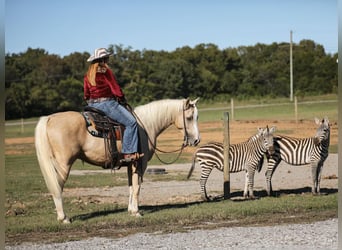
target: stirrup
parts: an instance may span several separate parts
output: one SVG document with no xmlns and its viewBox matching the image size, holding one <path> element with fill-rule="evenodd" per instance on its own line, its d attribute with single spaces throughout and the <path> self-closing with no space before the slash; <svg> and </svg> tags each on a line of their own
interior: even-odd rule
<svg viewBox="0 0 342 250">
<path fill-rule="evenodd" d="M 140 154 L 138 153 L 135 153 L 131 154 L 124 155 L 127 156 L 120 160 L 121 163 L 126 162 L 131 162 L 136 161 L 143 157 L 144 155 L 144 153 Z"/>
</svg>

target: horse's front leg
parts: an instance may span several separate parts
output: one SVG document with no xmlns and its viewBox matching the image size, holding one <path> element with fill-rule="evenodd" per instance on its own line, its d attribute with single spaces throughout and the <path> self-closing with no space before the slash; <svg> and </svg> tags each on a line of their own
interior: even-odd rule
<svg viewBox="0 0 342 250">
<path fill-rule="evenodd" d="M 128 168 L 129 189 L 129 197 L 128 212 L 135 216 L 142 216 L 139 212 L 139 196 L 141 183 L 141 179 L 139 175 L 140 174 L 137 170 L 137 169 L 134 163 L 131 167 L 130 165 Z"/>
</svg>

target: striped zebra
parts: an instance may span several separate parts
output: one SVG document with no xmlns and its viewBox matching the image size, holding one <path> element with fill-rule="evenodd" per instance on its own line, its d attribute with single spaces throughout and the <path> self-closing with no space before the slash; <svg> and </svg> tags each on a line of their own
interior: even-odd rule
<svg viewBox="0 0 342 250">
<path fill-rule="evenodd" d="M 310 138 L 303 138 L 301 139 L 278 135 L 274 137 L 274 154 L 271 155 L 266 153 L 268 160 L 268 165 L 265 173 L 266 179 L 267 193 L 269 197 L 272 193 L 272 186 L 271 179 L 274 172 L 279 164 L 282 160 L 291 165 L 302 165 L 311 164 L 312 176 L 312 193 L 315 194 L 320 193 L 320 187 L 321 171 L 324 162 L 328 156 L 328 152 L 330 140 L 330 127 L 328 118 L 326 117 L 321 121 L 315 117 L 315 121 L 318 126 L 315 136 Z"/>
<path fill-rule="evenodd" d="M 253 186 L 254 184 L 254 176 L 255 170 L 260 171 L 262 166 L 262 158 L 268 149 L 273 154 L 273 133 L 275 129 L 273 126 L 270 130 L 267 125 L 266 129 L 259 128 L 257 134 L 251 137 L 247 141 L 237 144 L 230 145 L 229 150 L 230 172 L 234 173 L 242 171 L 246 171 L 246 176 L 244 194 L 244 198 L 248 197 L 248 192 L 251 199 L 254 198 Z M 224 160 L 223 144 L 218 142 L 212 142 L 198 148 L 193 155 L 192 164 L 188 176 L 189 179 L 194 169 L 196 160 L 198 161 L 201 167 L 201 175 L 200 179 L 201 195 L 202 199 L 206 201 L 210 200 L 206 191 L 206 182 L 213 168 L 217 168 L 218 170 L 223 171 L 223 158 Z"/>
</svg>

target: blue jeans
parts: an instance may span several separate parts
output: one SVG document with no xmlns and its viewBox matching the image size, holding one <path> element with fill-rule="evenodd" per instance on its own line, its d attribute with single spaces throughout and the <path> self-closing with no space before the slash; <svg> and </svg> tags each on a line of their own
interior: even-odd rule
<svg viewBox="0 0 342 250">
<path fill-rule="evenodd" d="M 89 104 L 89 106 L 96 108 L 102 111 L 109 117 L 125 126 L 125 129 L 122 140 L 122 154 L 128 154 L 138 152 L 138 125 L 136 120 L 134 116 L 124 107 L 114 100 L 110 100 L 108 101 L 104 101 L 102 102 Z"/>
</svg>

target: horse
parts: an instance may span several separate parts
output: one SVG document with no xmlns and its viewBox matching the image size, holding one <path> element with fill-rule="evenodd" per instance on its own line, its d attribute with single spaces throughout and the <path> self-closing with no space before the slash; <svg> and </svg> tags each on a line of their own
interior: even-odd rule
<svg viewBox="0 0 342 250">
<path fill-rule="evenodd" d="M 58 222 L 69 223 L 71 222 L 64 212 L 62 196 L 63 188 L 68 178 L 73 163 L 78 159 L 84 162 L 101 167 L 105 167 L 109 160 L 109 156 L 105 152 L 105 147 L 103 139 L 91 135 L 87 129 L 84 116 L 79 112 L 73 111 L 57 112 L 47 116 L 40 117 L 35 129 L 35 143 L 37 159 L 44 179 L 47 187 L 53 199 L 56 209 Z M 175 125 L 177 129 L 182 131 L 184 138 L 182 148 L 189 146 L 196 146 L 200 141 L 200 135 L 198 127 L 198 110 L 196 106 L 198 99 L 192 100 L 188 99 L 167 99 L 154 101 L 134 108 L 132 112 L 135 116 L 137 120 L 139 129 L 139 147 L 144 154 L 143 158 L 139 159 L 139 164 L 131 164 L 127 166 L 129 192 L 128 211 L 131 215 L 137 216 L 141 216 L 139 209 L 139 194 L 143 175 L 147 167 L 147 163 L 152 157 L 156 149 L 157 137 L 166 129 L 172 125 Z M 121 150 L 121 141 L 117 141 L 118 152 Z"/>
</svg>

